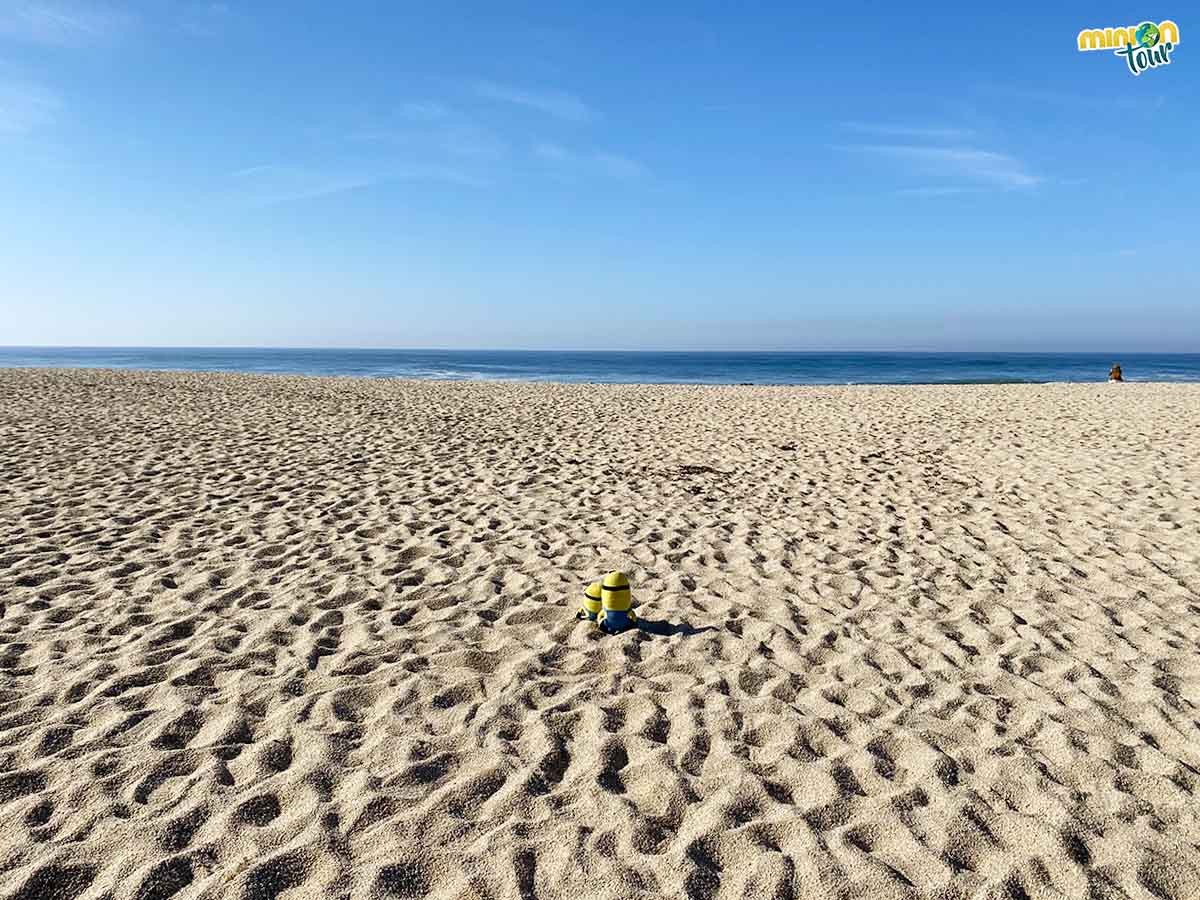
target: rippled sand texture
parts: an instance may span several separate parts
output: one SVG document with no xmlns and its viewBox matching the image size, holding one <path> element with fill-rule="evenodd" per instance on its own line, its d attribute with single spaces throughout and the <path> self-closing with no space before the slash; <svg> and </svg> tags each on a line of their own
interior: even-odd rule
<svg viewBox="0 0 1200 900">
<path fill-rule="evenodd" d="M 421 383 L 217 375 L 0 371 L 0 874 L 0 898 L 368 897 L 1197 898 L 1200 883 L 1200 387 L 1139 384 L 901 388 L 624 387 Z M 657 632 L 607 637 L 573 618 L 583 583 L 615 567 L 630 572 L 638 606 Z"/>
</svg>

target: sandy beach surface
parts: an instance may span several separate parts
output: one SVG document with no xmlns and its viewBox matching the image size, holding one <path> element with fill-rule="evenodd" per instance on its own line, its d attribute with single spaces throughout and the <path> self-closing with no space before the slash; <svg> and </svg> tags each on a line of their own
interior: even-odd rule
<svg viewBox="0 0 1200 900">
<path fill-rule="evenodd" d="M 5 370 L 0 379 L 0 898 L 432 897 L 439 898 L 1197 898 L 1200 881 L 1200 386 L 1132 384 L 810 388 L 473 384 L 225 375 Z M 612 568 L 628 571 L 646 630 L 610 637 L 574 617 L 584 585 Z"/>
</svg>

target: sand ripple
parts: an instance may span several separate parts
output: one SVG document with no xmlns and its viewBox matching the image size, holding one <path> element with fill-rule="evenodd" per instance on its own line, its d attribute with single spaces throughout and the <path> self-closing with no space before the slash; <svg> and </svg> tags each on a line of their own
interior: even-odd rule
<svg viewBox="0 0 1200 900">
<path fill-rule="evenodd" d="M 390 897 L 1173 898 L 1200 897 L 1200 387 L 1159 385 L 894 388 L 617 387 L 422 383 L 213 375 L 0 371 L 0 866 L 0 897 Z M 630 572 L 637 604 L 656 632 L 607 637 L 573 618 L 582 583 L 614 567 Z"/>
</svg>

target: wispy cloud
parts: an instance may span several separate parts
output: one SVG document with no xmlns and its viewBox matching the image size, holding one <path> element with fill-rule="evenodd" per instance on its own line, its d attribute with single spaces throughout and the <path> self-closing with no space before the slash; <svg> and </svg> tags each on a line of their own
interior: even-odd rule
<svg viewBox="0 0 1200 900">
<path fill-rule="evenodd" d="M 46 45 L 71 47 L 102 43 L 112 39 L 128 29 L 137 20 L 131 13 L 94 3 L 28 2 L 15 1 L 0 4 L 0 36 Z"/>
<path fill-rule="evenodd" d="M 436 142 L 449 154 L 456 157 L 484 159 L 494 159 L 504 156 L 508 150 L 508 145 L 500 138 L 487 129 L 467 123 L 463 123 L 446 128 L 434 136 Z"/>
<path fill-rule="evenodd" d="M 380 171 L 377 182 L 416 180 L 440 181 L 468 187 L 478 187 L 485 183 L 483 179 L 449 166 L 430 164 L 413 163 L 390 166 Z"/>
<path fill-rule="evenodd" d="M 623 155 L 601 152 L 595 154 L 593 158 L 598 166 L 609 175 L 620 178 L 633 178 L 640 177 L 646 174 L 646 168 L 640 163 Z"/>
<path fill-rule="evenodd" d="M 534 146 L 533 151 L 535 155 L 544 160 L 555 162 L 565 162 L 575 158 L 573 154 L 560 145 L 548 142 L 540 142 Z"/>
<path fill-rule="evenodd" d="M 899 189 L 893 193 L 900 196 L 931 197 L 983 193 L 985 189 L 974 187 L 919 187 Z"/>
<path fill-rule="evenodd" d="M 1028 187 L 1038 184 L 1042 179 L 1029 173 L 1022 161 L 1004 153 L 968 148 L 885 144 L 839 146 L 840 151 L 872 156 L 889 160 L 901 165 L 908 174 L 923 176 L 959 177 L 1005 189 Z"/>
<path fill-rule="evenodd" d="M 318 196 L 367 186 L 402 180 L 425 180 L 465 186 L 486 186 L 502 174 L 500 162 L 511 155 L 511 146 L 502 136 L 453 107 L 428 98 L 399 101 L 384 107 L 357 108 L 310 131 L 314 150 L 324 162 L 316 171 L 305 167 L 301 187 L 280 192 L 284 197 Z"/>
<path fill-rule="evenodd" d="M 877 135 L 887 137 L 921 140 L 961 140 L 975 134 L 974 129 L 946 126 L 911 125 L 854 121 L 840 123 L 842 128 L 859 133 Z"/>
<path fill-rule="evenodd" d="M 0 136 L 17 137 L 26 135 L 54 122 L 62 105 L 59 95 L 45 88 L 31 83 L 0 81 Z"/>
<path fill-rule="evenodd" d="M 234 12 L 228 4 L 221 2 L 206 2 L 194 4 L 183 9 L 180 27 L 182 31 L 195 37 L 208 38 L 215 37 L 225 32 L 234 18 Z"/>
<path fill-rule="evenodd" d="M 421 104 L 416 111 L 402 107 L 398 119 L 394 117 L 376 121 L 348 132 L 344 138 L 358 144 L 373 144 L 406 149 L 408 153 L 430 156 L 480 160 L 497 159 L 507 155 L 509 148 L 505 141 L 490 130 L 453 114 L 445 108 Z"/>
<path fill-rule="evenodd" d="M 448 167 L 433 165 L 401 165 L 367 171 L 331 170 L 286 164 L 270 164 L 251 167 L 231 173 L 232 193 L 245 202 L 258 206 L 267 206 L 335 195 L 379 185 L 390 181 L 413 180 L 435 180 L 470 186 L 479 185 L 478 180 Z"/>
<path fill-rule="evenodd" d="M 620 179 L 630 179 L 647 175 L 647 169 L 640 163 L 626 156 L 607 152 L 577 152 L 552 142 L 541 142 L 533 146 L 533 152 L 536 157 L 556 167 L 561 171 L 576 174 L 592 173 Z"/>
<path fill-rule="evenodd" d="M 370 175 L 323 171 L 299 166 L 271 164 L 252 167 L 231 173 L 235 182 L 234 193 L 255 205 L 270 205 L 331 195 L 366 187 L 374 183 L 376 179 Z"/>
<path fill-rule="evenodd" d="M 597 118 L 598 114 L 579 98 L 567 92 L 556 90 L 530 90 L 488 81 L 479 81 L 474 84 L 474 90 L 477 95 L 486 99 L 522 106 L 568 121 L 577 122 L 586 122 Z"/>
<path fill-rule="evenodd" d="M 399 108 L 399 114 L 408 119 L 418 121 L 435 121 L 445 119 L 451 116 L 452 112 L 445 106 L 439 103 L 430 101 L 404 102 Z"/>
</svg>

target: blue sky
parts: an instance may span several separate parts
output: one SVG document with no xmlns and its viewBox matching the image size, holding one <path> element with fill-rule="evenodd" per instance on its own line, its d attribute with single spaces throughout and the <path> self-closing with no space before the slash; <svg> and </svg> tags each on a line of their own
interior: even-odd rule
<svg viewBox="0 0 1200 900">
<path fill-rule="evenodd" d="M 1195 7 L 1116 4 L 755 4 L 753 13 L 726 3 L 372 3 L 0 0 L 0 344 L 186 345 L 732 349 L 1200 350 L 1199 55 L 1191 54 Z M 1171 64 L 1134 77 L 1111 52 L 1077 53 L 1078 30 L 1168 18 L 1178 22 L 1182 37 Z"/>
</svg>

